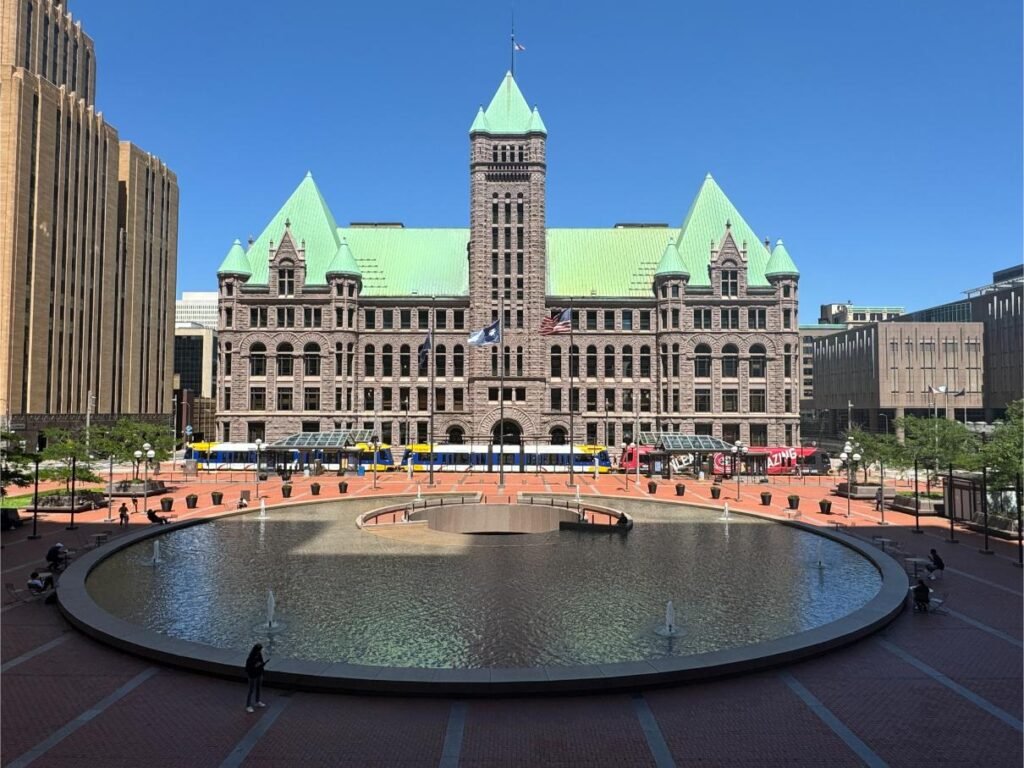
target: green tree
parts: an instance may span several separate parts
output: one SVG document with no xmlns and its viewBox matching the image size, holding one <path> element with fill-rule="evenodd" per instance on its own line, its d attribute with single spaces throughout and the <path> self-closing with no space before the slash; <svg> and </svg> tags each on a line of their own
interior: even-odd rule
<svg viewBox="0 0 1024 768">
<path fill-rule="evenodd" d="M 84 437 L 80 432 L 57 428 L 49 428 L 43 432 L 47 444 L 41 454 L 43 461 L 57 462 L 58 468 L 48 468 L 44 475 L 48 478 L 59 479 L 65 483 L 66 489 L 70 491 L 70 482 L 72 475 L 72 466 L 75 466 L 75 476 L 77 480 L 94 481 L 99 478 L 90 471 L 89 458 L 85 445 Z"/>
<path fill-rule="evenodd" d="M 7 486 L 26 487 L 31 484 L 33 475 L 32 470 L 32 456 L 25 451 L 22 442 L 16 434 L 10 433 L 0 433 L 0 477 L 2 481 L 0 488 L 0 497 L 8 495 Z"/>
<path fill-rule="evenodd" d="M 1000 487 L 1011 487 L 1015 484 L 1017 477 L 1024 474 L 1024 401 L 1017 400 L 1009 405 L 1003 422 L 999 424 L 981 450 L 981 458 L 990 471 L 990 482 Z"/>
<path fill-rule="evenodd" d="M 112 456 L 119 463 L 134 462 L 134 453 L 142 449 L 143 444 L 149 443 L 154 451 L 156 462 L 170 458 L 172 446 L 172 438 L 167 428 L 161 425 L 122 418 L 112 424 L 99 426 L 92 430 L 91 438 L 91 447 L 96 454 L 108 459 Z"/>
<path fill-rule="evenodd" d="M 897 420 L 897 428 L 904 431 L 904 450 L 908 463 L 912 463 L 916 457 L 920 466 L 934 472 L 943 473 L 951 465 L 958 469 L 975 469 L 980 467 L 979 441 L 976 436 L 960 423 L 942 418 L 937 419 L 908 416 Z"/>
<path fill-rule="evenodd" d="M 906 452 L 904 448 L 898 441 L 895 435 L 866 432 L 859 428 L 854 428 L 850 433 L 849 438 L 860 445 L 860 453 L 862 457 L 862 466 L 866 473 L 868 464 L 879 462 L 886 467 L 892 469 L 903 468 L 906 464 Z"/>
</svg>

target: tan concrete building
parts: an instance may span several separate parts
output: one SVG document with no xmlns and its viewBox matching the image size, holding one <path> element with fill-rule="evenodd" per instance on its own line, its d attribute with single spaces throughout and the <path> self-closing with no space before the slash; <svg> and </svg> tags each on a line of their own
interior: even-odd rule
<svg viewBox="0 0 1024 768">
<path fill-rule="evenodd" d="M 961 409 L 976 409 L 982 406 L 985 356 L 983 326 L 980 322 L 891 322 L 872 323 L 814 340 L 814 408 L 829 412 L 828 433 L 843 434 L 851 423 L 867 427 L 871 431 L 895 431 L 894 420 L 905 415 L 931 416 L 936 410 L 952 420 Z M 932 390 L 945 385 L 949 395 L 935 395 Z M 962 390 L 960 397 L 952 394 Z"/>
<path fill-rule="evenodd" d="M 576 442 L 614 444 L 635 439 L 637 429 L 707 435 L 756 445 L 799 445 L 800 370 L 797 324 L 799 272 L 780 240 L 772 247 L 755 234 L 709 173 L 686 211 L 680 199 L 680 225 L 625 225 L 585 230 L 546 227 L 547 131 L 538 110 L 529 106 L 509 73 L 486 108 L 481 107 L 469 130 L 470 227 L 413 229 L 394 223 L 339 226 L 311 176 L 307 176 L 248 249 L 237 240 L 218 270 L 220 292 L 218 437 L 225 441 L 277 440 L 292 433 L 350 428 L 372 429 L 387 443 L 428 440 L 428 414 L 434 405 L 436 442 L 486 441 L 501 433 L 508 444 L 518 440 L 567 441 L 573 411 Z M 570 307 L 574 310 L 575 335 L 540 335 L 543 320 Z M 501 317 L 503 342 L 487 349 L 468 345 L 467 335 Z M 436 357 L 433 380 L 416 351 L 433 326 Z"/>
<path fill-rule="evenodd" d="M 124 415 L 151 417 L 170 413 L 178 206 L 177 178 L 159 159 L 122 140 L 95 105 L 96 68 L 93 43 L 62 3 L 51 0 L 0 0 L 0 419 L 15 430 L 31 432 L 51 424 L 78 424 L 90 407 L 97 420 Z"/>
<path fill-rule="evenodd" d="M 820 309 L 818 323 L 825 325 L 842 325 L 848 328 L 871 322 L 883 322 L 896 319 L 904 313 L 904 307 L 854 305 L 850 303 L 833 303 L 820 305 Z"/>
</svg>

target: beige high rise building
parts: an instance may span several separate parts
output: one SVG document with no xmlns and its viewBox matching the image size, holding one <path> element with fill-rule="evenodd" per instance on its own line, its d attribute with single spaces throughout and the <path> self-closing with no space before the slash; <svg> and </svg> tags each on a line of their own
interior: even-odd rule
<svg viewBox="0 0 1024 768">
<path fill-rule="evenodd" d="M 0 0 L 0 422 L 28 434 L 51 424 L 80 424 L 90 406 L 96 420 L 126 415 L 150 417 L 171 413 L 178 190 L 175 174 L 157 158 L 120 138 L 95 105 L 96 62 L 93 43 L 63 3 L 49 0 Z"/>
</svg>

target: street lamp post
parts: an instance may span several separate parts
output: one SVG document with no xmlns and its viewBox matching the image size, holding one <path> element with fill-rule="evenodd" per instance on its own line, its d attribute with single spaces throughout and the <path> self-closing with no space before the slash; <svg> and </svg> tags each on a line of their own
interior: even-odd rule
<svg viewBox="0 0 1024 768">
<path fill-rule="evenodd" d="M 260 497 L 260 491 L 259 487 L 261 467 L 261 456 L 265 446 L 262 439 L 258 438 L 255 440 L 256 450 L 256 458 L 255 493 L 256 500 L 258 501 Z"/>
<path fill-rule="evenodd" d="M 77 465 L 77 457 L 71 457 L 71 490 L 70 507 L 71 511 L 70 516 L 70 521 L 68 526 L 66 526 L 66 530 L 76 530 L 77 528 L 74 521 L 75 513 L 75 500 Z"/>
<path fill-rule="evenodd" d="M 33 509 L 33 522 L 32 533 L 26 538 L 33 540 L 41 538 L 37 531 L 39 488 L 39 476 L 40 454 L 37 452 L 34 456 L 34 465 L 35 469 L 34 480 Z"/>
<path fill-rule="evenodd" d="M 919 524 L 920 506 L 920 502 L 918 482 L 918 473 L 919 465 L 918 458 L 915 454 L 914 463 L 914 487 L 915 509 L 915 526 L 911 532 L 915 534 L 922 534 L 923 532 Z"/>
<path fill-rule="evenodd" d="M 378 435 L 374 434 L 371 441 L 373 446 L 373 463 L 372 488 L 377 489 L 377 474 L 378 452 L 379 440 Z"/>
<path fill-rule="evenodd" d="M 143 513 L 148 518 L 148 470 L 150 462 L 155 456 L 155 452 L 152 450 L 152 446 L 148 442 L 143 444 L 142 451 L 136 451 L 134 456 L 139 460 L 145 459 L 144 470 L 144 500 Z"/>
<path fill-rule="evenodd" d="M 748 453 L 748 448 L 741 440 L 737 440 L 730 450 L 731 450 L 733 465 L 732 469 L 736 478 L 737 486 L 737 493 L 736 500 L 741 501 L 740 483 L 739 462 L 740 458 Z"/>
<path fill-rule="evenodd" d="M 842 453 L 840 455 L 840 459 L 846 464 L 848 485 L 847 490 L 847 517 L 852 517 L 852 501 L 853 485 L 852 478 L 855 464 L 860 461 L 861 455 L 856 450 L 860 447 L 857 443 L 847 440 Z"/>
</svg>

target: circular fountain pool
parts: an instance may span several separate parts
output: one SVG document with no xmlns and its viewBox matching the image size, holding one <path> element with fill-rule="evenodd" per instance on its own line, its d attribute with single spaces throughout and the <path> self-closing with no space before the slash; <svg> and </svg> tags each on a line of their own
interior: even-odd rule
<svg viewBox="0 0 1024 768">
<path fill-rule="evenodd" d="M 159 537 L 161 564 L 152 567 L 153 541 L 139 541 L 93 563 L 84 584 L 84 597 L 115 618 L 108 626 L 142 628 L 126 639 L 124 630 L 95 632 L 135 649 L 145 637 L 192 650 L 206 648 L 221 661 L 259 641 L 302 672 L 330 676 L 332 666 L 361 671 L 361 678 L 392 678 L 444 680 L 455 670 L 455 680 L 496 679 L 489 671 L 545 671 L 540 676 L 551 681 L 553 669 L 623 671 L 627 678 L 654 672 L 706 666 L 711 657 L 748 668 L 752 659 L 782 659 L 799 648 L 836 646 L 844 635 L 863 634 L 888 619 L 897 608 L 880 604 L 884 567 L 847 544 L 792 526 L 738 514 L 723 522 L 719 511 L 642 501 L 615 500 L 614 505 L 636 520 L 629 535 L 558 531 L 502 536 L 444 532 L 414 524 L 357 528 L 356 518 L 383 503 L 380 499 L 322 503 L 274 509 L 264 521 L 252 512 L 166 532 Z M 273 590 L 279 627 L 269 633 L 264 625 L 269 590 Z M 666 601 L 673 600 L 677 630 L 672 637 L 662 632 Z"/>
</svg>

